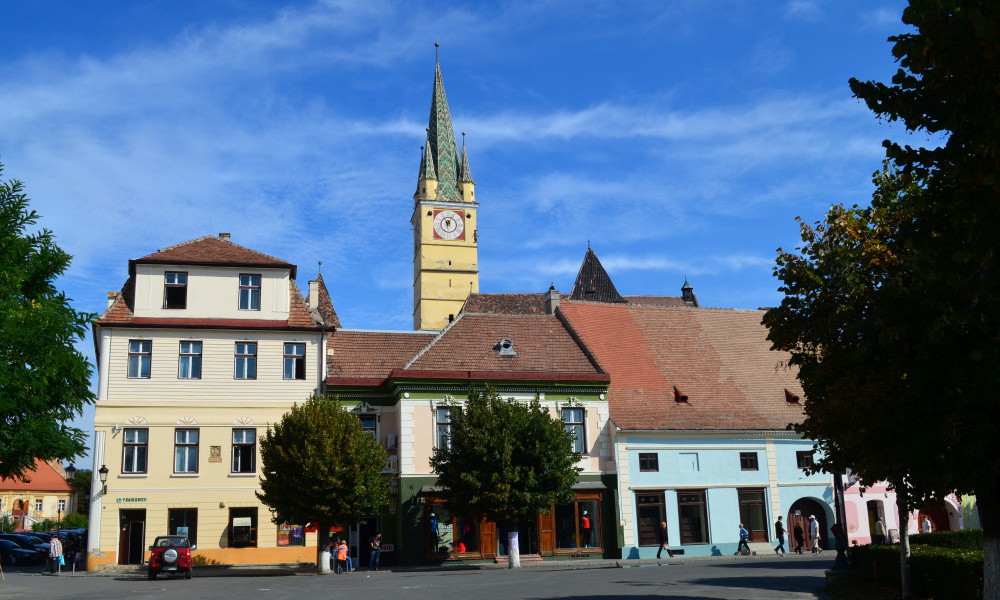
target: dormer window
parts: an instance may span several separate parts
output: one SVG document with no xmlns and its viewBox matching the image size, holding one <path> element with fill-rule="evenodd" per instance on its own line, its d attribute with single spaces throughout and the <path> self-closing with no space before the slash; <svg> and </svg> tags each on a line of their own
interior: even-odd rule
<svg viewBox="0 0 1000 600">
<path fill-rule="evenodd" d="M 508 356 L 512 357 L 518 355 L 514 349 L 514 344 L 512 340 L 508 338 L 503 338 L 493 348 L 498 352 L 500 356 Z"/>
<path fill-rule="evenodd" d="M 239 310 L 260 310 L 261 292 L 261 274 L 240 274 L 239 279 Z"/>
<path fill-rule="evenodd" d="M 187 272 L 166 272 L 164 282 L 164 302 L 163 307 L 166 309 L 186 309 L 187 285 Z"/>
</svg>

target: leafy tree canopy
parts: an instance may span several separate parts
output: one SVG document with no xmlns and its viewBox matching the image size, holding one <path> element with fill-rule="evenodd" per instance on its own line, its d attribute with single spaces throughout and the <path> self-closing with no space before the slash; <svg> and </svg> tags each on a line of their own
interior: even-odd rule
<svg viewBox="0 0 1000 600">
<path fill-rule="evenodd" d="M 386 452 L 374 438 L 363 430 L 360 420 L 355 414 L 343 410 L 339 401 L 315 394 L 302 404 L 297 404 L 261 437 L 260 446 L 262 469 L 258 498 L 275 512 L 274 521 L 278 523 L 320 523 L 321 539 L 331 523 L 352 524 L 377 511 L 388 502 L 388 479 L 382 475 L 386 462 Z"/>
<path fill-rule="evenodd" d="M 573 452 L 571 434 L 542 407 L 537 399 L 527 404 L 510 399 L 502 399 L 491 386 L 484 389 L 471 389 L 463 406 L 453 405 L 449 446 L 435 449 L 431 462 L 449 508 L 455 513 L 472 518 L 485 518 L 494 522 L 511 524 L 530 519 L 549 510 L 553 505 L 571 502 L 573 497 L 572 489 L 580 469 L 576 467 L 578 456 Z"/>
<path fill-rule="evenodd" d="M 31 209 L 21 181 L 0 181 L 0 477 L 23 478 L 34 465 L 34 460 L 71 459 L 81 455 L 86 449 L 87 433 L 68 425 L 94 397 L 89 388 L 91 366 L 74 344 L 84 339 L 87 326 L 96 315 L 74 310 L 68 298 L 55 287 L 55 279 L 67 270 L 71 257 L 56 245 L 51 230 L 34 228 L 39 216 Z"/>
</svg>

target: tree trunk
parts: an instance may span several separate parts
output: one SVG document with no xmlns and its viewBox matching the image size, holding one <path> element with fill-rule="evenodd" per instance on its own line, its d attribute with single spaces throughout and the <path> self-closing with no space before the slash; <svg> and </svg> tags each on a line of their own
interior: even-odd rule
<svg viewBox="0 0 1000 600">
<path fill-rule="evenodd" d="M 318 523 L 317 548 L 317 565 L 319 574 L 331 574 L 330 563 L 329 536 L 329 525 L 324 522 Z"/>
<path fill-rule="evenodd" d="M 984 600 L 1000 600 L 1000 515 L 998 510 L 1000 506 L 996 498 L 988 495 L 977 495 L 976 502 L 984 538 L 984 577 L 983 596 Z"/>
<path fill-rule="evenodd" d="M 512 526 L 508 526 L 508 568 L 518 568 L 521 566 L 520 561 L 518 535 L 518 531 Z"/>
<path fill-rule="evenodd" d="M 909 519 L 909 507 L 905 490 L 905 483 L 896 487 L 897 510 L 900 516 L 900 565 L 901 587 L 901 595 L 904 600 L 909 600 L 912 596 L 912 580 L 910 566 L 910 549 L 908 529 Z"/>
</svg>

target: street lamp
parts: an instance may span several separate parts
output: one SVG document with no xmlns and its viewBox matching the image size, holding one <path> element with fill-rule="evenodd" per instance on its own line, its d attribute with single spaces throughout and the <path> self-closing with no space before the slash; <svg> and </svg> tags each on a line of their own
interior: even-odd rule
<svg viewBox="0 0 1000 600">
<path fill-rule="evenodd" d="M 106 465 L 102 465 L 98 472 L 99 474 L 99 479 L 102 485 L 102 494 L 107 494 L 107 482 L 109 470 Z"/>
<path fill-rule="evenodd" d="M 75 477 L 77 470 L 73 464 L 71 464 L 65 468 L 66 478 L 68 481 L 72 481 Z"/>
<path fill-rule="evenodd" d="M 76 493 L 77 491 L 73 483 L 77 470 L 75 466 L 71 463 L 68 467 L 65 468 L 66 478 L 72 489 L 71 495 L 69 499 L 70 504 L 67 505 L 67 512 L 68 514 L 71 508 L 76 504 Z M 61 510 L 57 510 L 57 514 L 61 512 Z"/>
</svg>

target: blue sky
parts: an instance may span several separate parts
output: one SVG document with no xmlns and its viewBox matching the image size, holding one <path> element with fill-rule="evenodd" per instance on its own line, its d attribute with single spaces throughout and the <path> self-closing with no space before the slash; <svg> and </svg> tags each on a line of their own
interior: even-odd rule
<svg viewBox="0 0 1000 600">
<path fill-rule="evenodd" d="M 78 308 L 99 313 L 126 278 L 127 260 L 200 235 L 231 232 L 234 241 L 299 265 L 300 285 L 316 274 L 318 260 L 345 327 L 406 330 L 412 325 L 412 199 L 429 110 L 436 41 L 456 130 L 466 132 L 479 208 L 481 292 L 544 291 L 550 283 L 568 293 L 589 240 L 622 294 L 678 294 L 686 275 L 705 306 L 755 308 L 780 302 L 772 272 L 776 248 L 798 245 L 797 215 L 814 222 L 833 203 L 866 203 L 872 191 L 871 173 L 881 167 L 881 139 L 905 135 L 877 119 L 848 91 L 848 78 L 888 80 L 896 69 L 886 37 L 904 31 L 901 0 L 746 0 L 462 2 L 147 0 L 97 2 L 5 1 L 0 35 L 0 156 L 8 178 L 23 180 L 44 225 L 76 259 L 61 284 Z"/>
</svg>

